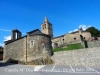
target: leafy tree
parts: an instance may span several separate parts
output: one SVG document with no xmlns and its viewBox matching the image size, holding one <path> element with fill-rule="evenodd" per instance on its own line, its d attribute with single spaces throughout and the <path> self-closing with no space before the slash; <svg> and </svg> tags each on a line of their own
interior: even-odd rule
<svg viewBox="0 0 100 75">
<path fill-rule="evenodd" d="M 90 32 L 93 38 L 94 37 L 100 37 L 100 30 L 99 30 L 94 27 L 89 27 L 89 28 L 84 31 L 86 31 Z"/>
</svg>

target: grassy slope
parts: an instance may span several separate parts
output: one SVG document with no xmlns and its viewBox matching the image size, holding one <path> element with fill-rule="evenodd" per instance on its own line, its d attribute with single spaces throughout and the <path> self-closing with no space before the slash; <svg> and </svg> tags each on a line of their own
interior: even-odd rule
<svg viewBox="0 0 100 75">
<path fill-rule="evenodd" d="M 62 47 L 53 49 L 53 52 L 59 51 L 63 51 L 72 50 L 76 50 L 74 49 L 78 50 L 76 49 L 82 49 L 84 47 L 79 43 L 75 44 L 72 44 L 67 46 L 63 48 Z"/>
</svg>

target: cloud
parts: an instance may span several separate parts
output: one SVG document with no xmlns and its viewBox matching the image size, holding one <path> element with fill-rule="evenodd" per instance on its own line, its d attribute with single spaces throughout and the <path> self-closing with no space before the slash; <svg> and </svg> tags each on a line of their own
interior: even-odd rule
<svg viewBox="0 0 100 75">
<path fill-rule="evenodd" d="M 2 31 L 11 32 L 11 30 L 1 29 L 0 30 Z M 27 33 L 23 33 L 21 34 L 25 34 Z"/>
<path fill-rule="evenodd" d="M 11 35 L 7 36 L 4 36 L 4 41 L 12 40 L 11 39 Z M 17 34 L 16 37 L 17 39 Z M 24 34 L 25 34 L 25 33 L 24 32 Z"/>
<path fill-rule="evenodd" d="M 77 29 L 72 30 L 74 31 L 69 31 L 69 33 L 71 33 L 79 30 Z"/>
<path fill-rule="evenodd" d="M 7 36 L 4 36 L 4 41 L 11 40 L 11 35 Z M 0 30 L 3 31 L 11 32 L 11 30 L 1 29 Z M 25 35 L 27 33 L 21 33 Z"/>
<path fill-rule="evenodd" d="M 21 34 L 25 34 L 27 33 L 23 33 Z"/>
<path fill-rule="evenodd" d="M 78 29 L 74 29 L 74 30 L 68 32 L 71 33 L 77 31 L 81 28 L 83 29 L 83 31 L 92 26 L 93 25 L 87 25 L 89 26 L 85 25 L 79 25 Z"/>
<path fill-rule="evenodd" d="M 74 31 L 69 31 L 69 33 L 72 33 Z"/>
<path fill-rule="evenodd" d="M 4 47 L 4 44 L 0 43 L 0 46 Z"/>
<path fill-rule="evenodd" d="M 0 29 L 2 31 L 12 32 L 10 30 L 2 29 Z"/>
<path fill-rule="evenodd" d="M 78 29 L 74 29 L 73 31 L 76 32 L 74 31 L 78 31 Z"/>
<path fill-rule="evenodd" d="M 91 25 L 89 25 L 88 28 L 93 26 Z"/>
<path fill-rule="evenodd" d="M 7 36 L 4 36 L 4 41 L 11 40 L 11 35 Z"/>
<path fill-rule="evenodd" d="M 87 25 L 89 26 L 85 25 L 81 25 L 80 24 L 79 29 L 82 28 L 84 30 L 85 30 L 90 27 L 92 27 L 92 25 Z"/>
<path fill-rule="evenodd" d="M 85 25 L 81 25 L 80 24 L 79 29 L 82 28 L 84 30 L 88 29 L 87 28 L 87 26 Z"/>
<path fill-rule="evenodd" d="M 4 41 L 12 40 L 11 39 L 11 35 L 7 36 L 4 36 Z M 0 29 L 0 31 L 12 32 L 11 31 L 11 30 L 4 29 Z M 4 44 L 0 43 L 0 46 L 3 46 L 4 48 Z M 21 33 L 25 35 L 27 33 Z"/>
</svg>

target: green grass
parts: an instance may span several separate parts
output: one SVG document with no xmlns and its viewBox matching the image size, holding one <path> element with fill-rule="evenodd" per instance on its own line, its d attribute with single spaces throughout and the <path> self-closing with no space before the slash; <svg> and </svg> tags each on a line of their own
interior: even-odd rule
<svg viewBox="0 0 100 75">
<path fill-rule="evenodd" d="M 75 50 L 82 49 L 84 47 L 80 44 L 82 43 L 79 43 L 75 44 L 71 44 L 63 48 L 62 47 L 53 49 L 53 52 L 62 51 Z"/>
</svg>

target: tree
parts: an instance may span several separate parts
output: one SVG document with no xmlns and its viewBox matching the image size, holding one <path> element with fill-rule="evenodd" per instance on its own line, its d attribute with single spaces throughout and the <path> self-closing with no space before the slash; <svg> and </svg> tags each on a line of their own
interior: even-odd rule
<svg viewBox="0 0 100 75">
<path fill-rule="evenodd" d="M 89 27 L 89 28 L 84 31 L 86 31 L 91 33 L 92 37 L 100 37 L 100 30 L 99 30 L 94 27 Z"/>
</svg>

